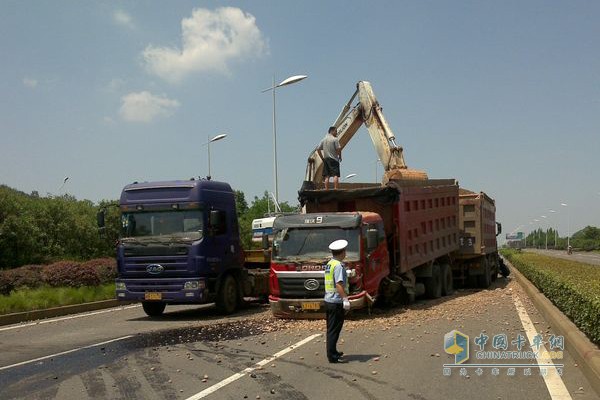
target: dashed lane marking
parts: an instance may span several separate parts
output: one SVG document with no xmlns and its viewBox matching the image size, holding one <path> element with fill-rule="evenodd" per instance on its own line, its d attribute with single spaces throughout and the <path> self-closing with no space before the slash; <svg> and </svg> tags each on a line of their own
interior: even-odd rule
<svg viewBox="0 0 600 400">
<path fill-rule="evenodd" d="M 296 349 L 322 335 L 320 334 L 315 334 L 282 350 L 270 357 L 265 359 L 246 369 L 227 378 L 204 390 L 188 398 L 187 400 L 196 400 L 201 399 L 215 392 L 221 388 L 233 382 L 259 368 L 281 357 L 291 351 Z"/>
</svg>

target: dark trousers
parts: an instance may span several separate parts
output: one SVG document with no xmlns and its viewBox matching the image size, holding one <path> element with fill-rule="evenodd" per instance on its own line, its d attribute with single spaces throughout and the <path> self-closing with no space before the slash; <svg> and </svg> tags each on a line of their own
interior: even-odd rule
<svg viewBox="0 0 600 400">
<path fill-rule="evenodd" d="M 344 310 L 342 304 L 325 302 L 326 314 L 327 329 L 326 348 L 328 361 L 337 357 L 337 342 L 344 323 Z"/>
</svg>

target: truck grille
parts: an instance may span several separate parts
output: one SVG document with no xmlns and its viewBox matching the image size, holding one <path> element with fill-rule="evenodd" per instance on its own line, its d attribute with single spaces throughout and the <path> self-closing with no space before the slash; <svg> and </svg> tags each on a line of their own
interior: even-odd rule
<svg viewBox="0 0 600 400">
<path fill-rule="evenodd" d="M 187 255 L 190 247 L 184 246 L 133 246 L 131 247 L 126 247 L 124 250 L 124 255 L 127 257 L 154 256 L 180 256 Z"/>
<path fill-rule="evenodd" d="M 176 273 L 181 272 L 187 272 L 189 267 L 187 256 L 156 256 L 152 257 L 125 257 L 124 264 L 124 273 L 147 273 L 146 267 L 151 264 L 160 264 L 164 269 L 162 274 Z"/>
<path fill-rule="evenodd" d="M 308 299 L 323 298 L 325 293 L 324 278 L 322 277 L 317 278 L 295 277 L 279 277 L 278 280 L 279 281 L 280 295 L 283 298 Z M 305 288 L 305 282 L 310 279 L 316 280 L 319 283 L 319 287 L 315 290 L 309 290 Z"/>
</svg>

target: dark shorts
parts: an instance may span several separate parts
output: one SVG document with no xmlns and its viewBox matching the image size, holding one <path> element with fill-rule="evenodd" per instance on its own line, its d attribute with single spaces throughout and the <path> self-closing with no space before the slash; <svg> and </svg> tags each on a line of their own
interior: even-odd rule
<svg viewBox="0 0 600 400">
<path fill-rule="evenodd" d="M 332 158 L 325 158 L 324 161 L 323 177 L 339 177 L 340 175 L 340 162 Z"/>
</svg>

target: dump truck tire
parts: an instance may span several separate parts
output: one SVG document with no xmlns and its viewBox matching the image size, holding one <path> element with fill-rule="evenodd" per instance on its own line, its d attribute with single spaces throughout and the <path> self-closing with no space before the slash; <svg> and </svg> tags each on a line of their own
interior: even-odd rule
<svg viewBox="0 0 600 400">
<path fill-rule="evenodd" d="M 153 317 L 157 317 L 163 314 L 164 311 L 166 307 L 166 303 L 160 302 L 142 302 L 142 306 L 144 311 L 148 316 Z"/>
<path fill-rule="evenodd" d="M 488 258 L 483 257 L 482 260 L 483 274 L 478 276 L 477 277 L 477 285 L 479 288 L 486 289 L 491 285 L 491 271 L 490 264 L 487 259 Z"/>
<path fill-rule="evenodd" d="M 442 296 L 446 296 L 454 294 L 453 281 L 453 276 L 451 267 L 447 264 L 441 264 L 441 275 L 442 285 L 441 292 Z"/>
<path fill-rule="evenodd" d="M 423 278 L 423 282 L 425 286 L 425 293 L 426 297 L 433 299 L 441 298 L 442 294 L 442 282 L 441 269 L 439 265 L 435 264 L 432 267 L 432 276 L 427 278 Z"/>
</svg>

